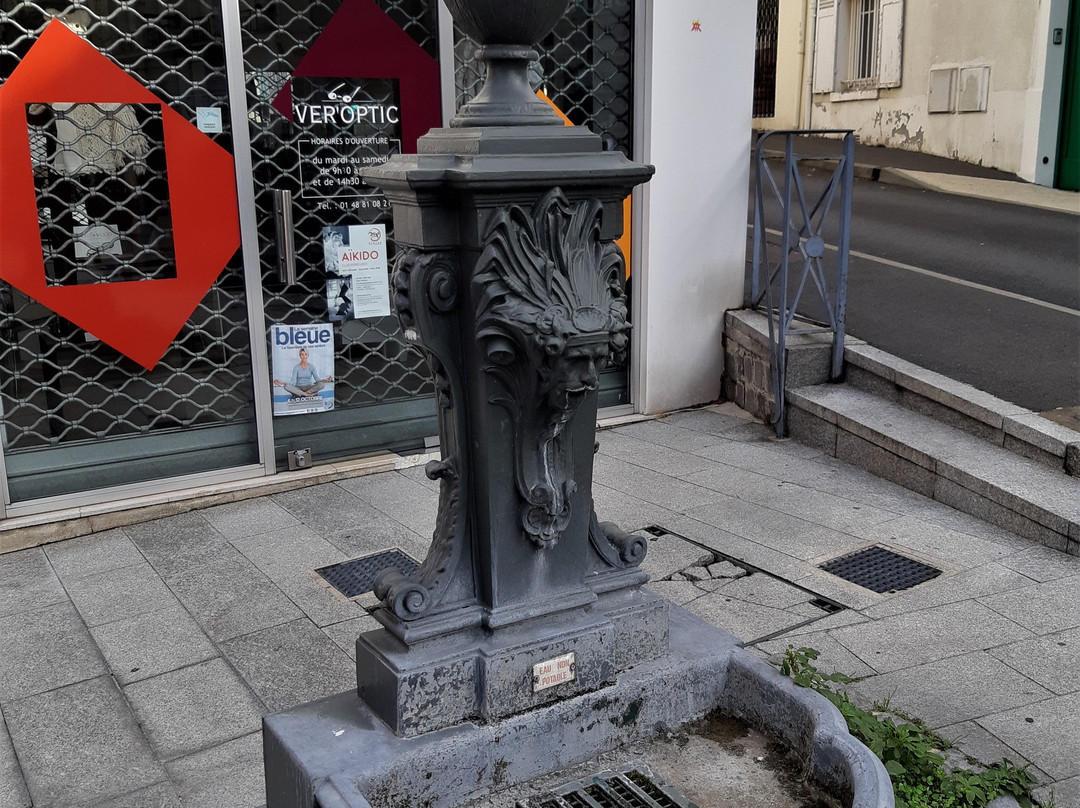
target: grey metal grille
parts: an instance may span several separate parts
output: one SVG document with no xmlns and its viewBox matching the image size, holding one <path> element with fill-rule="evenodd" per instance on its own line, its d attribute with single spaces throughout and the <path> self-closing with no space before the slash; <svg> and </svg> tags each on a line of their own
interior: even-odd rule
<svg viewBox="0 0 1080 808">
<path fill-rule="evenodd" d="M 643 763 L 637 762 L 623 767 L 616 771 L 606 771 L 561 786 L 544 795 L 517 802 L 517 808 L 698 808 L 686 796 L 654 774 Z"/>
<path fill-rule="evenodd" d="M 265 316 L 268 324 L 323 322 L 327 321 L 327 286 L 323 258 L 322 227 L 348 224 L 385 223 L 393 256 L 392 217 L 379 192 L 369 188 L 352 188 L 348 194 L 319 199 L 306 199 L 300 175 L 306 155 L 302 129 L 285 119 L 271 104 L 342 3 L 337 1 L 258 3 L 246 0 L 240 6 L 248 99 Z M 335 323 L 335 412 L 314 418 L 274 420 L 276 442 L 289 443 L 306 429 L 317 430 L 296 445 L 311 446 L 314 453 L 323 458 L 381 447 L 394 442 L 385 431 L 355 428 L 366 420 L 389 424 L 405 412 L 427 424 L 414 428 L 412 437 L 402 428 L 396 437 L 407 445 L 422 445 L 422 436 L 436 433 L 433 388 L 424 356 L 404 341 L 395 316 Z M 376 3 L 432 57 L 437 57 L 437 4 L 428 0 L 380 0 Z M 297 283 L 285 286 L 277 277 L 273 190 L 290 190 L 294 196 L 294 236 L 296 247 Z M 295 80 L 294 93 L 314 92 L 322 79 Z M 397 92 L 388 81 L 385 93 Z"/>
<path fill-rule="evenodd" d="M 942 573 L 939 569 L 902 555 L 880 546 L 875 546 L 841 556 L 818 565 L 820 569 L 878 593 L 886 593 L 902 591 L 938 577 Z"/>
<path fill-rule="evenodd" d="M 411 575 L 419 566 L 419 562 L 400 550 L 392 549 L 317 569 L 316 572 L 346 597 L 350 598 L 371 591 L 375 579 L 384 569 L 393 568 L 405 575 Z"/>
<path fill-rule="evenodd" d="M 772 117 L 775 113 L 776 68 L 778 48 L 779 0 L 759 0 L 757 11 L 753 111 L 753 117 Z"/>
<path fill-rule="evenodd" d="M 633 157 L 633 122 L 634 0 L 573 0 L 553 30 L 537 47 L 541 58 L 531 66 L 535 88 L 543 92 L 575 125 L 588 127 L 603 139 L 605 149 L 621 151 L 629 157 Z M 483 64 L 476 60 L 477 44 L 455 27 L 455 80 L 458 105 L 474 98 L 483 86 Z M 620 365 L 607 368 L 601 375 L 599 401 L 601 407 L 630 403 L 628 388 L 629 353 Z M 627 287 L 628 299 L 632 282 L 631 276 Z"/>
<path fill-rule="evenodd" d="M 230 261 L 157 366 L 149 372 L 7 284 L 0 282 L 0 395 L 10 492 L 14 501 L 255 462 L 253 394 L 242 268 L 238 254 Z M 175 277 L 160 105 L 90 103 L 27 107 L 44 256 L 51 285 L 67 285 Z M 218 8 L 198 0 L 118 0 L 110 3 L 83 4 L 64 13 L 85 39 L 184 117 L 194 121 L 196 106 L 228 107 L 222 30 Z M 52 17 L 47 3 L 8 2 L 0 10 L 0 81 L 11 75 Z M 89 133 L 109 129 L 111 141 L 97 144 L 105 162 L 84 173 L 59 171 L 57 126 L 61 121 L 86 153 Z M 233 150 L 226 113 L 224 133 L 212 136 L 223 149 Z M 92 457 L 96 473 L 86 473 Z"/>
</svg>

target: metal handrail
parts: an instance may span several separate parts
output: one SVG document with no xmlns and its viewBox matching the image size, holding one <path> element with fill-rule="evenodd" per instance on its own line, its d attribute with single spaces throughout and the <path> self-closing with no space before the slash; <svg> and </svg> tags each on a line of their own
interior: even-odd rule
<svg viewBox="0 0 1080 808">
<path fill-rule="evenodd" d="M 749 306 L 765 311 L 769 323 L 771 379 L 775 402 L 770 421 L 775 426 L 777 437 L 785 437 L 785 409 L 786 343 L 788 335 L 832 331 L 831 378 L 836 381 L 842 374 L 854 159 L 854 133 L 850 130 L 776 130 L 763 133 L 758 139 L 754 150 L 755 184 L 754 244 Z M 843 135 L 837 163 L 824 188 L 812 204 L 808 204 L 803 180 L 794 150 L 794 138 L 803 135 L 830 135 Z M 791 328 L 809 279 L 826 307 L 828 322 L 809 328 Z M 780 256 L 775 266 L 770 265 L 767 252 L 766 187 L 781 206 L 780 239 Z M 784 137 L 782 192 L 765 155 L 765 143 L 773 137 Z M 824 227 L 835 209 L 838 229 L 838 243 L 829 250 L 824 238 Z M 789 267 L 793 253 L 803 262 L 796 290 L 789 297 Z M 836 251 L 835 273 L 827 272 L 826 253 Z M 830 275 L 834 275 L 835 282 L 830 285 Z"/>
</svg>

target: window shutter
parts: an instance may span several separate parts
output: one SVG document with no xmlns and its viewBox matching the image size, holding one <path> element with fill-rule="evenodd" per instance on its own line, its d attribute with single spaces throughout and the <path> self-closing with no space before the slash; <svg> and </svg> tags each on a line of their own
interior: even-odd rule
<svg viewBox="0 0 1080 808">
<path fill-rule="evenodd" d="M 837 20 L 836 0 L 818 0 L 816 17 L 814 67 L 812 89 L 814 93 L 827 93 L 833 91 L 835 84 L 835 71 Z"/>
<path fill-rule="evenodd" d="M 880 13 L 878 85 L 882 87 L 896 87 L 901 85 L 902 73 L 903 28 L 904 0 L 881 0 Z"/>
</svg>

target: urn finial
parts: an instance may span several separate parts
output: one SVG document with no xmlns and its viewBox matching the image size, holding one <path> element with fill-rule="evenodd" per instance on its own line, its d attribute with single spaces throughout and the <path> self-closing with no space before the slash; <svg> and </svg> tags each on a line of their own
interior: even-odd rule
<svg viewBox="0 0 1080 808">
<path fill-rule="evenodd" d="M 478 56 L 486 65 L 486 81 L 478 95 L 461 107 L 451 121 L 453 127 L 544 125 L 563 126 L 563 120 L 534 93 L 528 79 L 528 64 L 539 57 L 533 46 L 552 29 L 565 12 L 568 0 L 446 0 L 446 4 L 459 27 L 480 45 Z"/>
</svg>

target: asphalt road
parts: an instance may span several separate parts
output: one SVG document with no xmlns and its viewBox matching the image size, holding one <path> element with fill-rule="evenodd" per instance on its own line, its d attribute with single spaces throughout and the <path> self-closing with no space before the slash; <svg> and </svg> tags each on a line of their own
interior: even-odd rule
<svg viewBox="0 0 1080 808">
<path fill-rule="evenodd" d="M 1038 412 L 1080 404 L 1080 219 L 1071 215 L 857 179 L 853 193 L 847 308 L 847 332 L 907 360 Z M 819 318 L 825 315 L 809 283 L 799 312 Z M 824 183 L 824 173 L 813 171 L 807 179 L 807 194 L 811 194 Z M 779 230 L 779 205 L 767 206 L 768 228 Z M 836 245 L 836 227 L 825 227 L 826 244 Z M 825 261 L 835 258 L 835 251 L 826 249 Z"/>
</svg>

